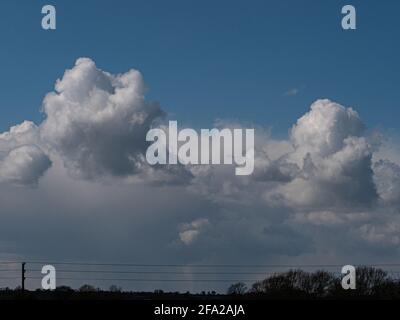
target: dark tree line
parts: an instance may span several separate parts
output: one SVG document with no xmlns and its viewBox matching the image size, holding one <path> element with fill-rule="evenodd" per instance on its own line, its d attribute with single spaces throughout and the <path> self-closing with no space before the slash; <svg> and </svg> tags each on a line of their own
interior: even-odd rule
<svg viewBox="0 0 400 320">
<path fill-rule="evenodd" d="M 22 291 L 20 287 L 13 289 L 8 288 L 0 290 L 0 299 L 71 299 L 75 300 L 98 299 L 129 299 L 138 300 L 143 299 L 147 300 L 152 299 L 233 299 L 340 299 L 400 299 L 400 282 L 392 277 L 385 270 L 369 267 L 358 267 L 356 271 L 356 290 L 344 290 L 341 285 L 342 277 L 326 271 L 308 272 L 298 269 L 275 274 L 253 284 L 249 288 L 241 282 L 230 285 L 226 295 L 219 294 L 213 291 L 197 293 L 165 292 L 161 290 L 156 290 L 152 292 L 131 292 L 123 291 L 121 287 L 112 285 L 107 291 L 88 284 L 84 284 L 78 289 L 73 289 L 67 286 L 60 286 L 54 291 L 38 289 L 34 291 Z"/>
<path fill-rule="evenodd" d="M 341 283 L 342 278 L 329 272 L 323 271 L 307 272 L 299 269 L 273 275 L 261 281 L 255 283 L 248 289 L 244 283 L 236 283 L 229 287 L 227 295 L 236 295 L 277 298 L 309 298 L 313 299 L 346 298 L 369 298 L 396 299 L 400 298 L 400 283 L 395 279 L 391 278 L 387 272 L 381 269 L 369 267 L 360 267 L 356 269 L 356 290 L 343 290 Z"/>
</svg>

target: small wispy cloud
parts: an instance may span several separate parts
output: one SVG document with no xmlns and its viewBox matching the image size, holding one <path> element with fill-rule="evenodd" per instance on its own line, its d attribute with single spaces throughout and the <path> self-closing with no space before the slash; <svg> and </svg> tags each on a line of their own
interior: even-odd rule
<svg viewBox="0 0 400 320">
<path fill-rule="evenodd" d="M 300 91 L 301 90 L 297 88 L 293 88 L 289 90 L 284 93 L 285 96 L 293 96 L 297 95 Z"/>
</svg>

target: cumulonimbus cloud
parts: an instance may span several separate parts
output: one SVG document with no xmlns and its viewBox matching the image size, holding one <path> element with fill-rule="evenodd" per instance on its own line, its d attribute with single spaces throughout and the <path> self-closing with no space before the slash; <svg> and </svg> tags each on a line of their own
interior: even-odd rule
<svg viewBox="0 0 400 320">
<path fill-rule="evenodd" d="M 369 206 L 382 195 L 382 183 L 378 184 L 375 178 L 379 166 L 374 166 L 372 159 L 374 149 L 365 133 L 365 127 L 356 111 L 326 99 L 318 100 L 312 104 L 310 111 L 300 118 L 291 130 L 288 140 L 275 141 L 267 132 L 261 131 L 256 137 L 256 154 L 254 175 L 248 178 L 231 177 L 229 171 L 212 167 L 194 170 L 195 180 L 199 185 L 194 187 L 206 194 L 209 188 L 211 197 L 218 197 L 227 199 L 231 196 L 232 200 L 241 200 L 240 193 L 245 198 L 254 194 L 263 194 L 266 202 L 275 202 L 295 208 L 310 208 L 314 210 L 328 207 Z M 219 185 L 216 188 L 212 181 Z"/>
<path fill-rule="evenodd" d="M 50 154 L 59 157 L 71 176 L 80 179 L 95 179 L 103 177 L 140 177 L 145 181 L 162 181 L 166 183 L 186 182 L 191 184 L 189 189 L 221 203 L 231 202 L 252 203 L 257 196 L 269 205 L 285 206 L 315 212 L 348 208 L 367 207 L 379 202 L 383 205 L 398 203 L 400 191 L 399 165 L 384 159 L 373 162 L 374 149 L 365 133 L 365 127 L 356 111 L 329 100 L 318 100 L 311 105 L 310 111 L 300 118 L 292 128 L 288 140 L 273 140 L 268 130 L 261 128 L 256 129 L 255 171 L 251 177 L 235 177 L 229 168 L 222 166 L 191 167 L 186 169 L 175 167 L 152 167 L 147 164 L 144 157 L 148 144 L 145 137 L 150 128 L 159 125 L 165 114 L 157 103 L 148 102 L 145 98 L 145 86 L 141 73 L 135 70 L 116 75 L 100 70 L 90 58 L 79 58 L 71 70 L 66 70 L 62 78 L 56 81 L 55 91 L 47 94 L 43 102 L 44 121 L 38 126 L 28 120 L 0 135 L 0 182 L 34 186 L 51 165 Z M 241 125 L 220 121 L 216 124 L 220 128 L 233 128 Z"/>
<path fill-rule="evenodd" d="M 9 184 L 36 186 L 41 177 L 45 176 L 38 192 L 45 200 L 37 211 L 53 212 L 62 202 L 64 217 L 75 213 L 80 224 L 83 215 L 92 226 L 92 211 L 102 212 L 107 231 L 110 221 L 130 237 L 134 226 L 136 234 L 142 232 L 141 243 L 151 243 L 153 249 L 166 256 L 170 253 L 166 243 L 171 240 L 186 257 L 192 253 L 195 260 L 202 252 L 205 257 L 237 257 L 237 251 L 246 252 L 252 260 L 267 254 L 296 256 L 309 253 L 319 246 L 321 250 L 341 248 L 339 240 L 353 241 L 358 249 L 374 247 L 397 250 L 400 230 L 400 159 L 388 145 L 383 154 L 366 131 L 363 122 L 356 111 L 329 100 L 317 100 L 305 114 L 295 123 L 286 139 L 275 140 L 268 129 L 255 126 L 255 170 L 251 176 L 235 176 L 233 166 L 217 165 L 182 167 L 178 166 L 152 167 L 143 158 L 148 145 L 145 138 L 149 129 L 161 125 L 165 113 L 158 104 L 149 102 L 145 99 L 145 87 L 141 74 L 134 70 L 116 76 L 99 69 L 91 59 L 82 58 L 57 81 L 54 92 L 47 94 L 43 102 L 44 121 L 37 125 L 27 120 L 0 135 L 0 187 L 14 196 L 14 189 L 7 189 Z M 32 210 L 30 204 L 36 195 L 20 188 L 21 194 L 31 195 L 22 208 L 17 209 L 16 202 L 3 194 L 3 207 L 13 218 L 16 211 Z M 62 199 L 59 185 L 75 190 L 77 185 L 89 195 L 85 206 L 81 206 L 81 192 L 74 192 L 74 200 Z M 144 227 L 144 221 L 153 215 L 152 228 L 160 221 L 168 221 L 168 227 L 157 226 L 165 235 L 158 239 Z M 81 180 L 99 180 L 106 177 L 121 178 L 137 185 L 91 184 Z M 104 207 L 106 203 L 119 204 L 118 211 L 125 213 L 126 219 L 119 219 L 107 215 L 114 208 Z M 138 182 L 163 182 L 165 189 L 146 185 L 146 194 L 140 193 L 141 186 Z M 243 124 L 221 121 L 214 125 L 218 128 L 243 128 Z M 57 204 L 52 200 L 50 188 L 58 191 Z M 156 206 L 161 196 L 165 196 L 163 206 Z M 165 217 L 165 204 L 169 205 L 169 216 Z M 136 220 L 135 212 L 147 212 Z M 118 197 L 121 192 L 128 194 L 119 202 Z M 107 241 L 99 234 L 97 240 Z M 49 170 L 52 160 L 55 165 Z M 180 211 L 174 216 L 171 212 Z M 260 253 L 257 257 L 252 252 Z"/>
<path fill-rule="evenodd" d="M 372 158 L 372 149 L 366 137 L 362 136 L 364 132 L 364 126 L 357 113 L 353 109 L 344 107 L 329 100 L 319 100 L 311 105 L 311 110 L 298 120 L 291 130 L 290 140 L 295 150 L 287 155 L 288 161 L 297 164 L 300 170 L 295 178 L 288 183 L 279 187 L 279 191 L 287 201 L 296 206 L 319 206 L 328 207 L 333 206 L 369 204 L 377 198 L 376 188 L 373 181 Z"/>
<path fill-rule="evenodd" d="M 122 176 L 138 173 L 145 165 L 143 157 L 147 146 L 145 138 L 147 132 L 154 123 L 161 118 L 164 114 L 158 104 L 145 101 L 145 87 L 141 73 L 133 69 L 121 75 L 113 75 L 98 69 L 93 61 L 87 58 L 79 58 L 72 69 L 66 71 L 62 79 L 57 81 L 54 92 L 47 94 L 43 103 L 43 111 L 46 117 L 40 128 L 41 137 L 50 147 L 58 153 L 73 176 L 81 178 L 90 179 L 105 175 Z"/>
<path fill-rule="evenodd" d="M 236 177 L 227 169 L 210 166 L 194 170 L 193 190 L 228 208 L 232 203 L 238 206 L 244 206 L 250 210 L 265 210 L 266 215 L 279 212 L 280 217 L 297 230 L 306 224 L 311 228 L 330 228 L 340 234 L 346 234 L 354 240 L 367 242 L 372 245 L 397 243 L 396 232 L 400 232 L 397 223 L 391 225 L 390 221 L 399 220 L 393 216 L 399 211 L 400 185 L 400 168 L 399 164 L 380 157 L 376 143 L 365 131 L 365 127 L 356 111 L 324 98 L 313 103 L 309 112 L 302 116 L 292 128 L 287 140 L 274 140 L 267 131 L 259 130 L 256 136 L 256 148 L 255 171 L 251 177 Z"/>
</svg>

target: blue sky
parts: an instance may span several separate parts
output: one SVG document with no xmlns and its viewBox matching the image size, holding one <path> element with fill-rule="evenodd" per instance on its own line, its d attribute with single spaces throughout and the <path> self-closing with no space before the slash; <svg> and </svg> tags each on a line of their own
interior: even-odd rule
<svg viewBox="0 0 400 320">
<path fill-rule="evenodd" d="M 1 69 L 0 84 L 1 131 L 27 118 L 39 123 L 42 116 L 39 112 L 44 95 L 53 89 L 55 80 L 81 56 L 91 57 L 101 69 L 116 73 L 133 68 L 141 71 L 149 88 L 148 97 L 159 102 L 172 118 L 194 126 L 210 127 L 215 118 L 230 118 L 272 126 L 275 134 L 285 135 L 288 129 L 316 98 L 329 98 L 347 106 L 354 106 L 369 127 L 398 128 L 400 91 L 398 87 L 400 66 L 399 62 L 400 50 L 398 43 L 400 2 L 396 1 L 317 1 L 313 0 L 293 1 L 176 1 L 121 1 L 15 1 L 3 0 L 0 5 L 0 37 L 1 41 L 0 60 Z M 42 5 L 50 3 L 57 7 L 57 31 L 43 31 L 40 26 Z M 343 31 L 340 25 L 342 5 L 352 3 L 357 9 L 357 31 Z M 299 93 L 291 97 L 284 93 L 297 88 Z"/>
</svg>

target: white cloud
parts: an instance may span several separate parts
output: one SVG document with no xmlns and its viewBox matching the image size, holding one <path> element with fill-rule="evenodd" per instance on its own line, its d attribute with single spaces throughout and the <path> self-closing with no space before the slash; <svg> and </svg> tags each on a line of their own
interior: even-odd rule
<svg viewBox="0 0 400 320">
<path fill-rule="evenodd" d="M 290 139 L 296 150 L 295 155 L 300 162 L 307 153 L 322 157 L 330 155 L 342 149 L 344 145 L 344 142 L 347 137 L 357 137 L 362 135 L 364 127 L 356 111 L 351 108 L 346 108 L 338 104 L 327 99 L 322 100 L 318 100 L 311 105 L 311 110 L 299 119 L 291 130 Z"/>
<path fill-rule="evenodd" d="M 33 122 L 25 121 L 19 125 L 11 127 L 9 131 L 0 134 L 0 182 L 9 183 L 16 185 L 26 185 L 33 186 L 37 185 L 39 179 L 51 165 L 50 159 L 48 157 L 40 147 L 40 142 L 38 128 Z"/>
<path fill-rule="evenodd" d="M 180 239 L 185 245 L 189 245 L 193 243 L 199 236 L 202 231 L 208 226 L 209 226 L 209 221 L 206 219 L 196 219 L 190 223 L 186 223 L 181 225 L 180 228 L 181 230 L 179 234 Z"/>
<path fill-rule="evenodd" d="M 41 135 L 44 141 L 61 157 L 72 176 L 87 179 L 94 179 L 106 176 L 118 176 L 123 177 L 141 173 L 148 168 L 143 156 L 148 145 L 145 138 L 147 131 L 165 114 L 157 104 L 146 101 L 145 96 L 145 87 L 140 71 L 131 70 L 123 74 L 113 75 L 98 69 L 93 61 L 87 58 L 79 58 L 72 69 L 66 71 L 62 79 L 57 81 L 54 92 L 47 94 L 43 103 L 43 111 L 46 117 L 40 128 Z"/>
<path fill-rule="evenodd" d="M 371 223 L 365 224 L 360 227 L 356 231 L 360 236 L 364 240 L 368 243 L 379 246 L 379 247 L 386 246 L 386 248 L 389 246 L 398 247 L 400 244 L 400 221 L 396 218 L 394 218 L 389 221 L 386 221 L 382 223 Z"/>
<path fill-rule="evenodd" d="M 256 130 L 256 147 L 255 170 L 253 175 L 249 177 L 233 177 L 230 169 L 212 166 L 192 170 L 194 177 L 192 188 L 196 191 L 208 196 L 216 201 L 248 203 L 253 203 L 263 197 L 269 205 L 285 205 L 295 210 L 304 209 L 318 211 L 333 207 L 339 208 L 371 205 L 378 197 L 373 179 L 372 160 L 373 149 L 367 138 L 363 136 L 364 126 L 358 115 L 353 109 L 344 107 L 339 104 L 326 100 L 319 100 L 312 104 L 311 110 L 298 120 L 291 130 L 289 140 L 283 140 L 279 141 L 272 138 L 269 132 L 258 128 Z M 230 123 L 219 122 L 223 125 L 233 127 Z"/>
<path fill-rule="evenodd" d="M 353 109 L 344 107 L 328 100 L 319 100 L 311 105 L 311 110 L 299 119 L 291 131 L 290 139 L 295 149 L 287 154 L 287 162 L 297 164 L 301 169 L 293 180 L 281 185 L 271 193 L 280 193 L 288 204 L 294 207 L 303 207 L 314 208 L 334 207 L 368 205 L 377 198 L 373 177 L 373 172 L 371 167 L 372 149 L 367 139 L 362 136 L 364 127 L 358 115 Z"/>
<path fill-rule="evenodd" d="M 392 243 L 396 239 L 395 232 L 388 228 L 400 198 L 400 166 L 386 160 L 374 161 L 380 150 L 374 139 L 365 135 L 364 126 L 356 111 L 326 99 L 314 102 L 309 112 L 299 119 L 292 129 L 288 141 L 278 141 L 273 139 L 268 131 L 256 130 L 256 148 L 255 171 L 251 177 L 234 177 L 230 169 L 212 166 L 192 170 L 194 177 L 191 188 L 228 210 L 237 210 L 232 206 L 245 206 L 247 214 L 251 216 L 250 211 L 255 210 L 261 214 L 273 213 L 269 218 L 275 219 L 273 212 L 278 212 L 282 219 L 275 227 L 284 221 L 288 221 L 294 230 L 306 230 L 304 236 L 316 228 L 328 227 L 343 236 L 347 234 L 356 242 L 360 241 L 367 246 L 374 237 L 374 243 L 379 241 Z M 390 240 L 376 235 L 384 233 L 383 229 L 390 231 Z M 381 209 L 391 214 L 381 215 Z M 197 236 L 197 232 L 191 232 L 189 236 Z M 229 126 L 233 124 L 219 122 Z M 287 232 L 291 231 L 286 228 L 282 228 Z M 305 228 L 307 224 L 311 229 Z"/>
</svg>

